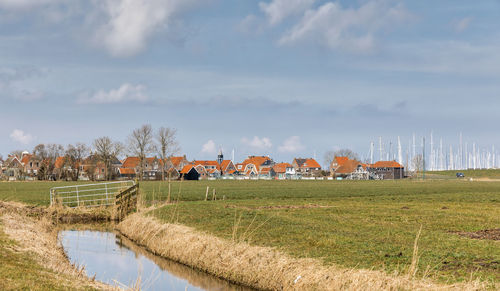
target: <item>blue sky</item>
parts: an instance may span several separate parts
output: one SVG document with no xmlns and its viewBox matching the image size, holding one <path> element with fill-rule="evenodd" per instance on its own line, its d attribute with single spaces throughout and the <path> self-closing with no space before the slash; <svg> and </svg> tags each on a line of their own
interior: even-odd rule
<svg viewBox="0 0 500 291">
<path fill-rule="evenodd" d="M 401 1 L 379 0 L 352 1 L 288 0 L 237 1 L 221 0 L 74 0 L 0 0 L 0 152 L 4 157 L 14 149 L 31 149 L 38 143 L 91 143 L 94 138 L 106 135 L 123 142 L 133 129 L 145 123 L 176 128 L 182 152 L 192 159 L 212 158 L 216 149 L 221 145 L 227 154 L 234 148 L 238 160 L 249 154 L 270 154 L 278 161 L 289 161 L 295 156 L 317 156 L 320 161 L 326 150 L 348 147 L 366 156 L 370 143 L 382 136 L 387 143 L 401 137 L 405 145 L 412 134 L 427 135 L 432 131 L 448 143 L 456 145 L 460 131 L 469 142 L 475 141 L 484 147 L 500 143 L 497 127 L 500 85 L 500 1 Z"/>
</svg>

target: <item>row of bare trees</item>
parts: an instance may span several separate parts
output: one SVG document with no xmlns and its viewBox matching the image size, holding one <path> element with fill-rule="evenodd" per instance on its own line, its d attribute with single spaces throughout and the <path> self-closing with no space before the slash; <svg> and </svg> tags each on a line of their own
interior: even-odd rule
<svg viewBox="0 0 500 291">
<path fill-rule="evenodd" d="M 66 148 L 59 144 L 39 144 L 33 148 L 32 154 L 40 164 L 37 174 L 37 178 L 41 180 L 58 179 L 77 180 L 80 176 L 83 168 L 89 178 L 93 181 L 96 168 L 99 162 L 104 168 L 104 176 L 106 180 L 114 179 L 113 162 L 117 161 L 119 157 L 125 155 L 138 157 L 140 162 L 138 178 L 142 180 L 146 162 L 146 158 L 152 154 L 159 157 L 162 175 L 162 179 L 165 179 L 165 173 L 167 170 L 168 162 L 171 156 L 178 153 L 180 149 L 176 137 L 177 132 L 175 128 L 161 127 L 155 132 L 151 125 L 147 124 L 135 129 L 134 129 L 127 139 L 126 144 L 113 140 L 107 136 L 100 137 L 94 140 L 91 148 L 83 143 L 69 144 Z M 58 170 L 55 164 L 58 157 L 64 157 L 63 164 Z M 14 151 L 10 154 L 22 158 L 22 151 Z"/>
<path fill-rule="evenodd" d="M 168 161 L 172 155 L 178 153 L 180 149 L 176 137 L 176 129 L 165 127 L 160 127 L 155 133 L 149 123 L 134 130 L 128 138 L 128 150 L 131 155 L 139 158 L 139 176 L 138 178 L 142 180 L 147 156 L 153 154 L 157 154 L 159 157 L 162 176 L 163 181 L 165 178 L 165 172 L 167 171 Z"/>
</svg>

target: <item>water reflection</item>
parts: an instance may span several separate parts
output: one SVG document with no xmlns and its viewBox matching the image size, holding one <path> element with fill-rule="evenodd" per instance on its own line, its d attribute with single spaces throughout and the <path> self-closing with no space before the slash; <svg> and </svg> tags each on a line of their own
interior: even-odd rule
<svg viewBox="0 0 500 291">
<path fill-rule="evenodd" d="M 228 282 L 198 271 L 186 266 L 151 254 L 124 237 L 112 232 L 81 230 L 66 230 L 59 233 L 65 251 L 72 263 L 85 266 L 87 274 L 91 276 L 95 274 L 97 280 L 114 285 L 119 281 L 119 285 L 133 286 L 139 281 L 142 290 L 227 290 L 239 290 L 244 291 L 252 289 L 232 284 Z"/>
</svg>

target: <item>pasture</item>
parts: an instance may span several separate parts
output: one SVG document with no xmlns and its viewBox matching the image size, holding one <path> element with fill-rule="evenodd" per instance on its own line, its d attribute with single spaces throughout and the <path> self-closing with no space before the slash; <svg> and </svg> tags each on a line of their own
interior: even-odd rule
<svg viewBox="0 0 500 291">
<path fill-rule="evenodd" d="M 417 276 L 429 277 L 442 282 L 455 282 L 477 278 L 492 282 L 500 282 L 500 243 L 497 237 L 486 237 L 478 233 L 479 240 L 470 238 L 475 231 L 500 229 L 500 182 L 485 182 L 452 179 L 425 181 L 262 181 L 177 181 L 169 183 L 171 200 L 178 203 L 164 205 L 168 196 L 169 182 L 140 182 L 144 206 L 157 205 L 150 213 L 164 222 L 181 223 L 220 237 L 232 240 L 245 241 L 251 244 L 274 247 L 295 257 L 317 258 L 326 265 L 333 264 L 351 268 L 364 268 L 403 273 L 407 272 L 413 256 L 415 238 L 421 226 L 421 234 L 418 243 L 418 267 Z M 14 200 L 35 205 L 48 205 L 48 194 L 51 187 L 70 183 L 52 182 L 0 183 L 0 200 Z M 216 200 L 212 200 L 213 190 L 216 189 Z M 208 186 L 209 200 L 205 201 Z"/>
</svg>

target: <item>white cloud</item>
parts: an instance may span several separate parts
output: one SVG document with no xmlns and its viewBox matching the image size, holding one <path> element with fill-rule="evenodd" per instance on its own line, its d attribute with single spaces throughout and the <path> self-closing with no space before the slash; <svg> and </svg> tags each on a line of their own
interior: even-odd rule
<svg viewBox="0 0 500 291">
<path fill-rule="evenodd" d="M 18 129 L 14 129 L 12 133 L 10 135 L 11 139 L 15 141 L 25 145 L 30 143 L 33 139 L 32 135 L 28 134 L 23 131 Z"/>
<path fill-rule="evenodd" d="M 328 2 L 316 9 L 307 10 L 300 22 L 282 36 L 278 44 L 285 45 L 294 44 L 304 42 L 317 43 L 325 46 L 331 49 L 339 49 L 349 51 L 365 52 L 370 51 L 374 48 L 375 42 L 375 34 L 380 30 L 384 28 L 390 27 L 396 23 L 409 19 L 411 16 L 401 4 L 391 6 L 388 1 L 382 0 L 373 0 L 366 3 L 357 9 L 344 8 L 338 3 Z"/>
<path fill-rule="evenodd" d="M 466 17 L 458 21 L 454 22 L 454 28 L 456 32 L 462 32 L 467 29 L 470 25 L 471 21 L 472 23 L 472 18 L 470 17 Z"/>
<path fill-rule="evenodd" d="M 279 152 L 288 153 L 295 153 L 305 149 L 305 146 L 302 144 L 299 136 L 292 136 L 288 138 L 287 138 L 283 143 L 278 149 Z"/>
<path fill-rule="evenodd" d="M 203 0 L 105 0 L 107 1 L 97 2 L 104 15 L 105 21 L 97 30 L 96 39 L 96 43 L 101 44 L 108 50 L 111 55 L 118 57 L 126 57 L 134 55 L 144 50 L 152 36 L 159 31 L 166 30 L 179 13 Z"/>
<path fill-rule="evenodd" d="M 207 154 L 215 154 L 216 152 L 216 146 L 214 141 L 213 140 L 209 140 L 204 144 L 203 144 L 201 152 Z"/>
<path fill-rule="evenodd" d="M 257 136 L 254 136 L 253 139 L 249 139 L 245 137 L 241 139 L 241 142 L 246 145 L 254 149 L 259 150 L 264 150 L 269 149 L 272 147 L 272 143 L 270 139 L 266 137 L 261 138 Z"/>
<path fill-rule="evenodd" d="M 134 102 L 145 102 L 149 100 L 148 96 L 145 92 L 145 86 L 141 85 L 133 85 L 126 83 L 121 85 L 118 89 L 113 89 L 109 91 L 100 90 L 94 94 L 85 93 L 80 96 L 77 103 L 84 104 L 90 103 L 97 104 L 109 104 L 113 103 Z"/>
<path fill-rule="evenodd" d="M 311 7 L 315 0 L 273 0 L 268 3 L 264 2 L 260 2 L 259 5 L 260 9 L 267 15 L 269 23 L 273 25 L 279 24 L 281 22 L 286 18 L 290 16 L 303 13 L 307 9 Z"/>
</svg>

